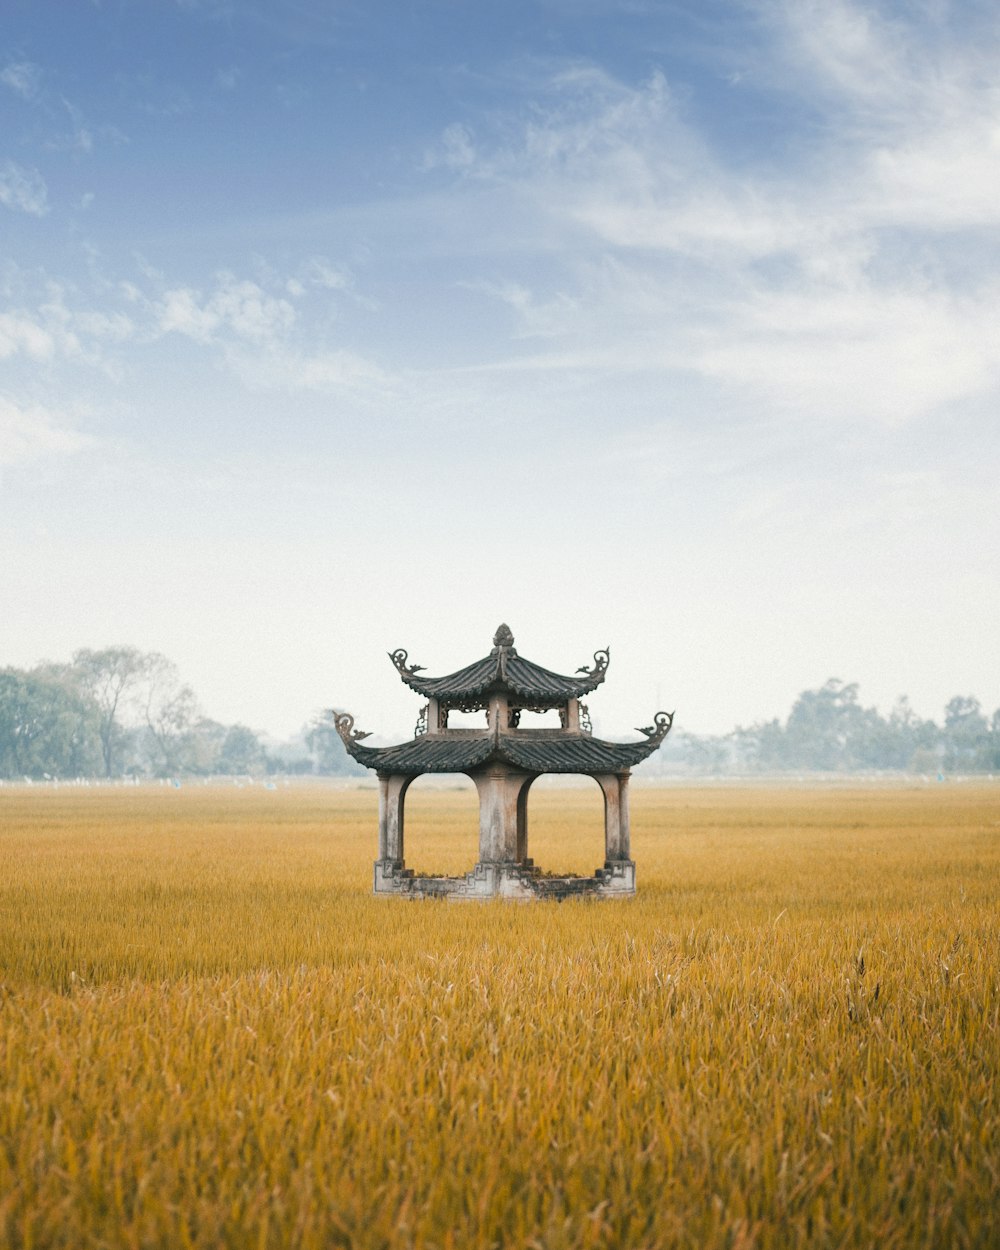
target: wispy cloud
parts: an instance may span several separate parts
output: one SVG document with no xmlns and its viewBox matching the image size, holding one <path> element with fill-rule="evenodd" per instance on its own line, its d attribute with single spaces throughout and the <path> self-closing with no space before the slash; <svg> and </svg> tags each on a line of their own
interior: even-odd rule
<svg viewBox="0 0 1000 1250">
<path fill-rule="evenodd" d="M 470 169 L 476 164 L 476 152 L 472 130 L 464 123 L 456 122 L 450 124 L 445 128 L 437 142 L 424 153 L 423 167 L 428 170 L 441 167 L 457 170 Z"/>
<path fill-rule="evenodd" d="M 1000 350 L 993 315 L 1000 283 L 993 232 L 1000 228 L 1000 94 L 989 75 L 990 49 L 944 39 L 846 0 L 761 5 L 761 16 L 772 27 L 771 60 L 757 71 L 771 89 L 821 112 L 810 149 L 780 163 L 736 164 L 689 115 L 664 74 L 633 86 L 594 66 L 577 64 L 547 77 L 517 129 L 509 119 L 471 144 L 449 126 L 439 151 L 460 150 L 458 193 L 473 180 L 492 189 L 492 212 L 504 198 L 548 221 L 546 262 L 534 275 L 483 280 L 479 287 L 516 315 L 514 337 L 548 343 L 539 357 L 510 357 L 509 367 L 694 371 L 799 420 L 827 417 L 905 422 L 996 391 Z M 957 237 L 962 237 L 962 266 L 948 265 Z"/>
<path fill-rule="evenodd" d="M 295 309 L 288 300 L 267 294 L 258 284 L 223 273 L 215 291 L 206 297 L 191 288 L 177 288 L 169 290 L 163 296 L 159 310 L 159 332 L 164 333 L 176 332 L 202 343 L 209 343 L 228 333 L 240 339 L 258 343 L 271 339 L 289 329 L 295 321 Z"/>
<path fill-rule="evenodd" d="M 0 83 L 11 89 L 26 100 L 31 100 L 38 95 L 41 85 L 42 77 L 40 67 L 29 61 L 10 62 L 0 73 Z"/>
<path fill-rule="evenodd" d="M 55 455 L 66 455 L 79 451 L 92 442 L 90 438 L 76 430 L 64 416 L 37 405 L 23 406 L 0 394 L 0 467 L 9 467 L 18 463 Z"/>
<path fill-rule="evenodd" d="M 46 184 L 38 171 L 21 166 L 12 161 L 8 160 L 0 164 L 0 204 L 10 209 L 24 212 L 40 217 L 48 211 L 48 198 Z"/>
<path fill-rule="evenodd" d="M 8 312 L 0 314 L 0 359 L 6 359 L 22 353 L 33 360 L 46 360 L 53 356 L 55 349 L 55 342 L 51 333 L 33 317 L 22 313 Z"/>
</svg>

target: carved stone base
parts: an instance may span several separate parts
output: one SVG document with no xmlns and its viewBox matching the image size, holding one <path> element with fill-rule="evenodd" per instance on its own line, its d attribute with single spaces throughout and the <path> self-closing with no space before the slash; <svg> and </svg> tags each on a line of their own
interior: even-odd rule
<svg viewBox="0 0 1000 1250">
<path fill-rule="evenodd" d="M 621 898 L 635 895 L 635 863 L 631 860 L 609 861 L 591 877 L 543 875 L 530 859 L 520 863 L 477 863 L 469 873 L 457 877 L 417 875 L 398 860 L 385 859 L 374 862 L 374 893 L 414 899 L 444 897 L 452 901 L 500 899 L 527 901 L 550 899 L 558 901 L 572 897 Z"/>
</svg>

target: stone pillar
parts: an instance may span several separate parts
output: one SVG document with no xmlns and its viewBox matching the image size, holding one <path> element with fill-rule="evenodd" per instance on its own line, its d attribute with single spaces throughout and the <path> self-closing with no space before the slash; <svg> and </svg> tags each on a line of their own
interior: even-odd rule
<svg viewBox="0 0 1000 1250">
<path fill-rule="evenodd" d="M 406 790 L 413 778 L 405 775 L 379 775 L 379 861 L 390 861 L 402 865 L 404 858 L 404 803 Z"/>
<path fill-rule="evenodd" d="M 487 710 L 487 723 L 490 730 L 496 733 L 499 726 L 499 732 L 504 733 L 508 731 L 509 704 L 506 695 L 491 695 Z"/>
<path fill-rule="evenodd" d="M 621 840 L 621 780 L 616 773 L 596 773 L 594 779 L 604 795 L 604 862 L 611 865 L 615 861 L 629 858 L 627 847 L 627 823 L 625 836 L 626 846 L 622 849 Z"/>
<path fill-rule="evenodd" d="M 622 860 L 631 860 L 630 833 L 629 792 L 628 790 L 630 773 L 626 771 L 619 775 L 619 831 L 621 856 Z"/>
<path fill-rule="evenodd" d="M 528 799 L 530 788 L 536 778 L 532 775 L 520 784 L 517 796 L 517 819 L 516 858 L 519 863 L 523 863 L 528 860 Z"/>
<path fill-rule="evenodd" d="M 494 863 L 515 862 L 517 857 L 518 789 L 510 770 L 501 765 L 491 767 L 473 776 L 480 798 L 480 842 L 479 859 L 481 863 Z"/>
<path fill-rule="evenodd" d="M 576 697 L 568 700 L 566 707 L 566 730 L 572 732 L 579 732 L 580 728 L 579 715 L 579 701 Z"/>
<path fill-rule="evenodd" d="M 378 861 L 385 861 L 388 857 L 388 821 L 389 789 L 390 778 L 386 775 L 378 774 L 379 792 L 378 819 Z"/>
</svg>

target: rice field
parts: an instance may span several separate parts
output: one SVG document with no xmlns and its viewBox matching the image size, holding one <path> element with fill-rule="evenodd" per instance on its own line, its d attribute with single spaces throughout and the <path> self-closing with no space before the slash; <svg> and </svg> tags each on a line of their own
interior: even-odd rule
<svg viewBox="0 0 1000 1250">
<path fill-rule="evenodd" d="M 0 790 L 0 1246 L 34 1247 L 573 1248 L 1000 1247 L 1000 789 L 959 785 L 861 789 L 634 789 L 631 801 L 640 895 L 631 901 L 523 905 L 416 903 L 370 896 L 376 801 L 371 789 Z M 541 866 L 589 872 L 602 858 L 598 791 L 543 790 L 531 798 L 531 851 Z M 408 809 L 408 861 L 418 868 L 459 872 L 475 859 L 474 805 L 465 791 L 423 791 Z"/>
</svg>

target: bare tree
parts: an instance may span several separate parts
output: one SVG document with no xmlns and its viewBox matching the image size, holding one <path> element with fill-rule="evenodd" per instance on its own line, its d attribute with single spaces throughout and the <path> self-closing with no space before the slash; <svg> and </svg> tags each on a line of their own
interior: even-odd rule
<svg viewBox="0 0 1000 1250">
<path fill-rule="evenodd" d="M 80 649 L 73 655 L 73 664 L 83 685 L 96 703 L 100 717 L 98 729 L 106 777 L 112 776 L 115 749 L 120 732 L 122 715 L 155 663 L 165 659 L 156 653 L 144 653 L 131 646 L 114 646 L 98 650 Z"/>
<path fill-rule="evenodd" d="M 190 746 L 193 730 L 200 717 L 197 701 L 193 691 L 189 686 L 181 684 L 176 666 L 164 656 L 156 654 L 150 656 L 143 686 L 144 696 L 144 717 L 157 760 L 158 770 L 165 774 L 183 771 L 187 762 L 184 758 L 186 748 Z"/>
</svg>

